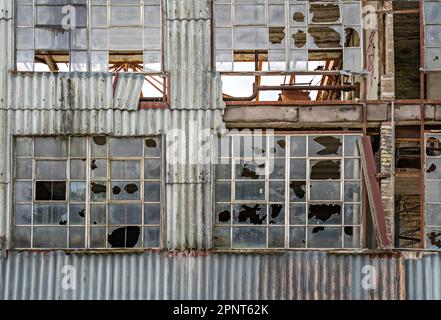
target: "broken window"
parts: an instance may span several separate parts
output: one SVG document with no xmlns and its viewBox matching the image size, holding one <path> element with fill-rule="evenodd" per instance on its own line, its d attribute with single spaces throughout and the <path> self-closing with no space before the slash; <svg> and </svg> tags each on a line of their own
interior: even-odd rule
<svg viewBox="0 0 441 320">
<path fill-rule="evenodd" d="M 434 0 L 425 0 L 424 5 L 425 43 L 425 62 L 426 64 L 425 69 L 429 71 L 441 71 L 441 6 L 441 2 Z"/>
<path fill-rule="evenodd" d="M 244 135 L 226 135 L 218 139 L 218 162 L 216 166 L 215 203 L 215 219 L 214 240 L 217 248 L 359 248 L 361 233 L 361 163 L 356 143 L 357 135 L 276 135 L 242 134 Z"/>
<path fill-rule="evenodd" d="M 17 137 L 15 146 L 15 247 L 21 249 L 45 249 L 50 248 L 69 249 L 160 248 L 161 180 L 161 146 L 160 139 L 156 137 L 138 138 L 118 138 L 102 136 L 92 137 L 37 137 L 33 138 Z"/>
<path fill-rule="evenodd" d="M 284 0 L 280 1 L 260 0 L 241 1 L 237 0 L 215 0 L 215 24 L 216 70 L 223 74 L 224 82 L 224 98 L 233 102 L 237 96 L 241 101 L 248 97 L 250 101 L 293 100 L 350 100 L 357 97 L 357 84 L 360 79 L 356 75 L 362 71 L 361 20 L 361 1 L 296 1 Z M 244 76 L 251 71 L 259 74 L 253 77 L 252 73 L 239 78 L 241 72 Z M 294 73 L 306 73 L 295 77 Z M 244 92 L 251 91 L 247 97 Z M 340 72 L 344 70 L 346 75 Z"/>
<path fill-rule="evenodd" d="M 61 0 L 54 2 L 43 0 L 21 1 L 17 2 L 16 21 L 16 65 L 18 71 L 84 72 L 135 72 L 146 73 L 146 79 L 143 89 L 143 97 L 158 98 L 164 95 L 165 78 L 159 74 L 162 70 L 161 36 L 162 32 L 161 23 L 161 0 L 152 0 L 144 1 L 138 0 L 128 1 L 122 0 L 100 1 L 76 0 Z"/>
<path fill-rule="evenodd" d="M 426 134 L 426 140 L 425 177 L 425 244 L 425 248 L 430 249 L 441 249 L 441 187 L 441 176 L 440 172 L 441 166 L 441 150 L 440 148 L 441 134 Z"/>
</svg>

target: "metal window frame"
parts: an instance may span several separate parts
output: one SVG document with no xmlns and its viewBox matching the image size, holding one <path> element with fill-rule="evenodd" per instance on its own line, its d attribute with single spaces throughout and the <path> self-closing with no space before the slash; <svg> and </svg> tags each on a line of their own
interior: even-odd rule
<svg viewBox="0 0 441 320">
<path fill-rule="evenodd" d="M 215 159 L 227 159 L 231 168 L 231 174 L 230 179 L 217 179 L 216 174 L 216 170 L 214 170 L 213 211 L 212 219 L 213 223 L 213 228 L 230 228 L 229 246 L 225 247 L 216 247 L 214 242 L 214 247 L 220 250 L 224 249 L 241 250 L 309 250 L 313 249 L 328 250 L 344 249 L 351 250 L 356 250 L 361 249 L 364 234 L 363 221 L 363 207 L 364 203 L 362 195 L 363 190 L 361 154 L 356 155 L 345 155 L 345 145 L 347 136 L 360 137 L 362 133 L 311 133 L 288 134 L 290 133 L 276 133 L 269 135 L 260 133 L 255 135 L 253 133 L 241 134 L 225 134 L 222 138 L 228 137 L 230 157 L 221 157 L 217 150 L 215 153 Z M 259 137 L 265 137 L 265 144 L 268 150 L 270 137 L 282 137 L 286 140 L 285 157 L 275 157 L 285 160 L 285 177 L 283 180 L 285 183 L 285 198 L 283 202 L 279 202 L 269 201 L 269 181 L 274 181 L 269 176 L 268 171 L 269 169 L 268 162 L 271 157 L 268 151 L 266 154 L 265 169 L 265 175 L 264 179 L 250 181 L 265 181 L 265 200 L 253 200 L 245 201 L 235 199 L 235 185 L 237 180 L 235 172 L 237 161 L 241 157 L 235 157 L 234 152 L 234 141 L 233 137 L 244 137 L 242 136 Z M 336 159 L 341 161 L 340 180 L 318 180 L 321 181 L 337 181 L 340 185 L 340 200 L 323 201 L 310 200 L 310 166 L 309 164 L 311 160 L 328 160 Z M 332 203 L 341 205 L 341 224 L 314 224 L 310 225 L 308 222 L 308 209 L 310 204 L 315 204 Z M 248 247 L 244 248 L 234 247 L 233 242 L 233 231 L 234 227 L 251 227 L 249 226 L 266 228 L 266 247 Z M 268 243 L 269 231 L 271 227 L 269 223 L 269 211 L 271 203 L 283 203 L 284 207 L 285 221 L 283 225 L 273 225 L 283 227 L 285 231 L 284 247 L 269 247 Z M 291 181 L 296 180 L 290 178 L 290 159 L 305 159 L 306 163 L 305 192 L 305 201 L 301 202 L 291 202 L 289 185 Z M 310 247 L 308 241 L 308 230 L 312 227 L 318 226 L 329 227 L 336 227 L 340 228 L 341 240 L 341 247 Z M 260 204 L 266 206 L 266 222 L 264 225 L 244 224 L 234 223 L 234 213 L 233 209 L 236 205 L 245 203 Z M 340 136 L 342 144 L 340 156 L 309 156 L 309 138 L 317 136 Z M 215 186 L 218 181 L 227 181 L 231 183 L 231 187 L 230 202 L 217 202 Z M 294 204 L 300 204 L 305 206 L 305 223 L 300 225 L 290 225 L 290 206 Z M 296 247 L 290 247 L 290 231 L 291 227 L 302 227 L 305 231 L 305 246 L 300 248 Z M 305 137 L 306 148 L 304 157 L 294 157 L 291 155 L 290 144 L 291 137 L 299 137 Z M 358 202 L 344 200 L 344 189 L 347 182 L 358 182 L 360 186 L 360 198 Z M 359 204 L 359 223 L 345 224 L 345 204 Z M 345 227 L 358 228 L 358 247 L 345 247 L 344 231 Z M 218 204 L 223 205 L 229 205 L 231 214 L 230 222 L 225 224 L 216 222 L 216 207 Z M 345 177 L 345 160 L 358 160 L 359 164 L 359 178 L 352 178 L 350 179 Z M 354 148 L 357 148 L 357 141 L 355 138 L 354 143 Z M 216 145 L 219 146 L 219 136 Z"/>
<path fill-rule="evenodd" d="M 12 136 L 13 145 L 12 154 L 13 159 L 30 159 L 32 163 L 32 179 L 17 179 L 16 174 L 16 168 L 15 161 L 11 161 L 11 169 L 13 173 L 11 208 L 11 219 L 10 224 L 12 228 L 11 233 L 13 241 L 12 249 L 24 251 L 28 250 L 39 251 L 53 250 L 76 251 L 133 251 L 159 249 L 163 248 L 164 222 L 163 204 L 164 200 L 164 150 L 163 137 L 159 135 L 137 136 L 132 137 L 110 136 L 106 135 L 107 142 L 106 147 L 106 156 L 92 156 L 91 140 L 95 137 L 104 135 L 70 136 L 58 136 Z M 96 227 L 105 228 L 107 237 L 110 229 L 126 226 L 133 226 L 133 224 L 121 224 L 109 225 L 110 205 L 135 204 L 141 206 L 141 224 L 136 224 L 140 229 L 139 246 L 131 248 L 111 248 L 105 238 L 106 247 L 93 247 L 90 243 L 91 228 Z M 66 247 L 34 247 L 33 242 L 34 227 L 60 227 L 60 225 L 38 225 L 34 223 L 34 206 L 41 204 L 65 204 L 67 212 L 67 223 L 63 227 L 67 229 L 66 234 Z M 35 201 L 36 161 L 44 159 L 66 161 L 66 183 L 66 201 Z M 117 160 L 130 160 L 139 161 L 139 179 L 126 179 L 131 182 L 136 180 L 140 186 L 138 200 L 117 200 L 111 199 L 110 192 L 111 183 L 117 181 L 124 181 L 124 179 L 111 179 L 111 162 Z M 75 179 L 74 181 L 81 181 L 86 183 L 86 197 L 84 201 L 70 202 L 70 184 L 72 180 L 70 176 L 70 161 L 79 159 L 86 159 L 86 176 L 84 180 Z M 35 138 L 67 138 L 67 156 L 62 158 L 52 157 L 35 157 Z M 110 155 L 110 147 L 111 139 L 120 139 L 122 138 L 132 138 L 141 140 L 142 154 L 136 157 L 116 157 Z M 31 247 L 15 247 L 15 227 L 23 227 L 30 228 L 31 234 Z M 16 183 L 21 181 L 32 182 L 32 199 L 28 201 L 16 201 Z M 84 224 L 80 225 L 70 225 L 70 205 L 84 204 L 86 210 Z M 16 225 L 16 204 L 31 205 L 31 224 Z M 105 182 L 106 186 L 106 199 L 102 201 L 91 201 L 90 194 L 90 186 L 92 181 Z M 159 183 L 160 189 L 160 197 L 158 202 L 146 202 L 144 198 L 144 184 L 149 182 Z M 84 247 L 70 247 L 69 240 L 70 227 L 83 227 L 85 235 L 84 242 Z M 89 163 L 95 159 L 106 160 L 106 178 L 92 179 Z M 144 161 L 156 158 L 159 162 L 160 175 L 158 179 L 145 178 L 144 171 Z M 15 156 L 16 142 L 18 138 L 29 138 L 32 142 L 32 156 Z M 160 217 L 158 224 L 145 224 L 144 208 L 149 204 L 158 204 Z M 94 225 L 90 222 L 92 205 L 105 205 L 105 225 Z M 85 139 L 86 152 L 85 157 L 71 156 L 71 142 L 73 138 Z M 145 247 L 145 229 L 149 227 L 159 229 L 158 247 Z M 146 155 L 144 141 L 150 137 L 160 142 L 160 155 L 156 157 Z"/>
</svg>

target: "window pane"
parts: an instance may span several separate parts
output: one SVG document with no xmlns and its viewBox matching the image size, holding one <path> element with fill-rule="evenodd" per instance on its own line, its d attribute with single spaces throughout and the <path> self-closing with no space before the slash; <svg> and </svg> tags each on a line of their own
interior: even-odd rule
<svg viewBox="0 0 441 320">
<path fill-rule="evenodd" d="M 325 182 L 311 181 L 310 198 L 312 200 L 340 200 L 340 182 Z"/>
<path fill-rule="evenodd" d="M 342 224 L 341 204 L 310 204 L 308 214 L 308 222 L 310 225 L 321 224 Z"/>
<path fill-rule="evenodd" d="M 308 227 L 308 247 L 315 248 L 337 248 L 342 246 L 342 232 L 341 227 L 336 227 L 318 226 L 316 227 Z"/>
<path fill-rule="evenodd" d="M 290 248 L 304 248 L 306 245 L 306 240 L 305 227 L 290 227 L 290 236 L 289 234 L 290 239 L 289 244 Z"/>
<path fill-rule="evenodd" d="M 31 246 L 31 228 L 29 227 L 15 227 L 15 247 L 18 248 L 30 248 Z"/>
<path fill-rule="evenodd" d="M 15 152 L 16 156 L 32 156 L 33 154 L 33 147 L 32 138 L 16 138 L 16 147 Z"/>
<path fill-rule="evenodd" d="M 91 213 L 90 222 L 91 225 L 102 225 L 106 224 L 106 205 L 91 205 L 90 210 Z"/>
<path fill-rule="evenodd" d="M 78 201 L 82 202 L 86 200 L 86 183 L 84 182 L 71 182 L 70 185 L 70 195 L 69 197 L 70 201 Z"/>
<path fill-rule="evenodd" d="M 36 183 L 35 200 L 40 201 L 66 201 L 66 182 L 52 181 L 37 181 Z"/>
<path fill-rule="evenodd" d="M 116 200 L 139 200 L 140 198 L 140 183 L 138 182 L 112 182 L 111 185 L 111 199 Z"/>
<path fill-rule="evenodd" d="M 144 184 L 144 201 L 149 202 L 159 202 L 161 197 L 160 196 L 160 183 L 157 183 L 149 182 Z"/>
<path fill-rule="evenodd" d="M 145 145 L 144 152 L 145 157 L 160 157 L 161 153 L 160 150 L 160 139 L 158 138 L 147 138 L 149 139 L 145 139 L 144 144 Z"/>
<path fill-rule="evenodd" d="M 290 178 L 293 179 L 306 179 L 306 160 L 304 159 L 291 159 L 290 162 Z"/>
<path fill-rule="evenodd" d="M 70 205 L 69 208 L 69 224 L 72 225 L 84 225 L 86 220 L 86 208 L 85 204 L 77 204 L 75 205 Z"/>
<path fill-rule="evenodd" d="M 32 182 L 17 182 L 16 185 L 16 201 L 20 202 L 31 201 L 32 201 Z"/>
<path fill-rule="evenodd" d="M 94 179 L 100 180 L 108 178 L 107 177 L 107 160 L 103 159 L 95 159 L 91 161 L 91 167 L 90 165 L 91 173 L 91 178 Z"/>
<path fill-rule="evenodd" d="M 158 227 L 146 227 L 148 228 L 144 228 L 144 246 L 147 248 L 159 248 L 160 244 L 160 228 Z"/>
<path fill-rule="evenodd" d="M 357 202 L 361 201 L 361 193 L 360 182 L 345 182 L 344 190 L 345 194 L 345 198 L 344 200 L 348 202 Z"/>
<path fill-rule="evenodd" d="M 305 224 L 306 220 L 306 205 L 304 204 L 294 204 L 290 206 L 290 224 L 293 225 L 298 225 Z"/>
<path fill-rule="evenodd" d="M 345 159 L 345 179 L 360 179 L 361 175 L 361 164 L 360 160 L 356 159 Z"/>
<path fill-rule="evenodd" d="M 94 248 L 106 248 L 107 238 L 106 228 L 104 227 L 91 227 L 90 230 L 90 246 Z"/>
<path fill-rule="evenodd" d="M 33 214 L 34 224 L 47 225 L 66 225 L 68 222 L 67 207 L 66 205 L 44 204 L 39 205 L 35 205 Z"/>
<path fill-rule="evenodd" d="M 215 209 L 216 224 L 230 224 L 231 222 L 231 208 L 230 204 L 216 204 Z"/>
<path fill-rule="evenodd" d="M 31 222 L 32 208 L 30 204 L 25 204 L 27 205 L 16 205 L 15 208 L 15 224 L 20 225 L 26 225 L 31 224 Z"/>
<path fill-rule="evenodd" d="M 283 227 L 269 227 L 268 230 L 268 247 L 271 248 L 283 248 L 285 245 L 285 228 Z"/>
<path fill-rule="evenodd" d="M 119 156 L 117 157 L 126 156 L 131 157 L 142 156 L 142 143 L 141 139 L 133 138 L 113 138 L 111 140 L 110 155 L 113 156 Z"/>
<path fill-rule="evenodd" d="M 158 204 L 145 204 L 144 207 L 144 224 L 160 224 L 160 205 Z"/>
<path fill-rule="evenodd" d="M 92 156 L 97 157 L 106 157 L 107 155 L 107 137 L 103 136 L 96 136 L 92 138 L 91 148 L 92 152 Z"/>
<path fill-rule="evenodd" d="M 233 227 L 233 248 L 262 248 L 266 247 L 267 228 L 263 227 Z"/>
<path fill-rule="evenodd" d="M 54 138 L 35 138 L 35 157 L 66 157 L 68 148 L 68 140 L 63 138 Z"/>
<path fill-rule="evenodd" d="M 84 160 L 71 160 L 70 165 L 70 178 L 73 179 L 85 179 L 86 177 L 86 159 L 82 159 Z"/>
<path fill-rule="evenodd" d="M 111 179 L 139 179 L 140 177 L 140 161 L 133 161 L 123 160 L 121 161 L 111 161 Z"/>
<path fill-rule="evenodd" d="M 141 224 L 142 222 L 141 209 L 141 205 L 109 205 L 109 224 L 114 225 L 137 224 Z"/>
<path fill-rule="evenodd" d="M 144 175 L 145 179 L 159 179 L 160 177 L 160 167 L 161 163 L 160 159 L 145 159 L 144 162 Z"/>
<path fill-rule="evenodd" d="M 231 247 L 231 228 L 217 227 L 214 229 L 214 233 L 213 235 L 215 247 L 222 248 L 226 248 Z"/>
<path fill-rule="evenodd" d="M 344 247 L 347 248 L 359 248 L 360 246 L 360 229 L 361 228 L 357 227 L 348 226 L 343 228 L 344 236 Z"/>
<path fill-rule="evenodd" d="M 44 180 L 66 180 L 66 161 L 52 161 L 40 160 L 36 162 L 36 167 L 35 171 L 37 179 Z"/>
<path fill-rule="evenodd" d="M 32 179 L 32 160 L 30 159 L 17 159 L 15 163 L 16 163 L 16 178 L 19 179 Z"/>
<path fill-rule="evenodd" d="M 85 247 L 85 228 L 83 227 L 70 227 L 69 230 L 69 248 L 76 248 L 80 249 Z"/>
<path fill-rule="evenodd" d="M 236 184 L 236 189 L 235 196 L 236 200 L 265 200 L 265 182 L 261 181 L 237 181 Z"/>
<path fill-rule="evenodd" d="M 91 201 L 97 202 L 101 202 L 106 200 L 106 190 L 107 192 L 106 183 L 104 182 L 92 182 L 91 185 Z"/>
<path fill-rule="evenodd" d="M 112 248 L 129 248 L 138 247 L 141 243 L 141 228 L 136 226 L 127 226 L 125 227 L 121 227 L 113 228 L 109 229 L 108 242 Z"/>
<path fill-rule="evenodd" d="M 67 227 L 35 227 L 33 233 L 33 246 L 36 248 L 67 248 Z"/>
<path fill-rule="evenodd" d="M 311 136 L 308 138 L 309 142 L 309 156 L 336 156 L 342 154 L 342 136 Z"/>
</svg>

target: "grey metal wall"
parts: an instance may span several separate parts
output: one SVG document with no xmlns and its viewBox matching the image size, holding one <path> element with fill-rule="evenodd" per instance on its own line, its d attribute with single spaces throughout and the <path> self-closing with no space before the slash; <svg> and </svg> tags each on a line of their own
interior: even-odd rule
<svg viewBox="0 0 441 320">
<path fill-rule="evenodd" d="M 279 254 L 225 254 L 215 253 L 198 255 L 186 253 L 169 254 L 163 253 L 121 254 L 66 255 L 60 251 L 48 253 L 10 253 L 7 259 L 0 260 L 0 299 L 247 299 L 287 299 L 291 300 L 316 299 L 404 299 L 404 260 L 397 257 L 384 257 L 359 254 L 336 254 L 321 252 L 291 252 Z M 364 289 L 362 268 L 367 265 L 373 266 L 375 270 L 375 289 Z M 68 274 L 75 288 L 63 289 L 63 279 Z M 65 266 L 73 266 L 68 272 L 62 273 Z"/>
<path fill-rule="evenodd" d="M 108 134 L 122 136 L 162 134 L 166 136 L 166 180 L 165 208 L 166 212 L 165 245 L 167 249 L 205 249 L 211 247 L 211 141 L 205 138 L 223 127 L 222 117 L 224 107 L 219 76 L 211 71 L 211 8 L 209 0 L 164 0 L 166 16 L 164 26 L 166 36 L 164 40 L 165 70 L 170 74 L 170 109 L 137 110 L 143 76 L 126 74 L 120 75 L 114 91 L 112 87 L 112 74 L 95 73 L 13 73 L 13 7 L 15 1 L 0 0 L 0 40 L 0 148 L 0 241 L 9 234 L 11 215 L 11 193 L 12 177 L 10 173 L 11 165 L 11 143 L 13 135 L 37 135 Z"/>
</svg>

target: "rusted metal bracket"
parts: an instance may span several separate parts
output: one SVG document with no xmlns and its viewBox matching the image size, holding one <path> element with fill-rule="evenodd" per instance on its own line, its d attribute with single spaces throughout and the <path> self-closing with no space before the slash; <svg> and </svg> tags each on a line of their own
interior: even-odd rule
<svg viewBox="0 0 441 320">
<path fill-rule="evenodd" d="M 361 155 L 363 166 L 362 164 L 363 177 L 366 186 L 369 203 L 377 239 L 380 247 L 382 249 L 390 248 L 391 242 L 388 236 L 387 231 L 385 215 L 381 197 L 380 187 L 377 181 L 376 172 L 376 167 L 371 142 L 369 137 L 365 136 L 358 139 L 358 144 Z"/>
</svg>

